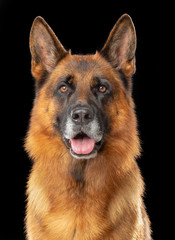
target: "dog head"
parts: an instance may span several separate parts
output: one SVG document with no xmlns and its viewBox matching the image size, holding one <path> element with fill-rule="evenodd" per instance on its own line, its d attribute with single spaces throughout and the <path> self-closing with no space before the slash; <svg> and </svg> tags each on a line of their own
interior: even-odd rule
<svg viewBox="0 0 175 240">
<path fill-rule="evenodd" d="M 122 129 L 125 128 L 129 129 L 128 121 L 134 121 L 132 115 L 133 104 L 131 96 L 131 91 L 132 85 L 131 78 L 135 71 L 135 61 L 136 39 L 135 29 L 130 17 L 125 13 L 117 22 L 113 28 L 101 52 L 91 55 L 72 55 L 70 51 L 67 52 L 43 18 L 37 17 L 33 24 L 30 35 L 30 47 L 32 58 L 32 73 L 36 81 L 36 97 L 34 107 L 32 113 L 32 118 L 40 129 L 42 128 L 46 135 L 54 137 L 55 139 L 59 136 L 70 151 L 71 155 L 77 159 L 85 159 L 94 158 L 103 148 L 107 137 L 119 137 Z"/>
</svg>

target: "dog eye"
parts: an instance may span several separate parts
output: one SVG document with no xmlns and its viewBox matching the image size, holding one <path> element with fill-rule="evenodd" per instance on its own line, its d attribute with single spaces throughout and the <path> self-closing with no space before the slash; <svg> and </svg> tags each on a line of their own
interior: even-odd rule
<svg viewBox="0 0 175 240">
<path fill-rule="evenodd" d="M 60 90 L 62 93 L 66 93 L 68 91 L 68 87 L 66 85 L 62 85 L 60 88 Z"/>
<path fill-rule="evenodd" d="M 107 87 L 103 85 L 101 85 L 98 89 L 99 92 L 104 93 L 107 91 Z"/>
</svg>

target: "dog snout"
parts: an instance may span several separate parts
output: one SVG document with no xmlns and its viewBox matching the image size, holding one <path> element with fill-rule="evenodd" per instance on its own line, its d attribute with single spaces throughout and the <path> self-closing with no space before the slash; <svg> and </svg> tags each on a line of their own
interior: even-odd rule
<svg viewBox="0 0 175 240">
<path fill-rule="evenodd" d="M 91 122 L 93 120 L 94 116 L 93 112 L 90 108 L 86 107 L 79 107 L 77 108 L 76 108 L 71 111 L 71 115 L 72 121 L 76 124 L 87 124 Z"/>
</svg>

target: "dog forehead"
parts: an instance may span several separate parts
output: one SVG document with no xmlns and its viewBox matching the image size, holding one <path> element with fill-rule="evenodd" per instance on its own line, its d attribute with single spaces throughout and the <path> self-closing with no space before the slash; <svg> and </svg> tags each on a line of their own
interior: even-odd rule
<svg viewBox="0 0 175 240">
<path fill-rule="evenodd" d="M 56 86 L 59 82 L 64 81 L 71 78 L 74 84 L 77 85 L 83 85 L 84 87 L 88 84 L 93 85 L 94 83 L 94 79 L 96 79 L 96 77 L 100 77 L 101 79 L 105 79 L 109 80 L 112 85 L 116 82 L 118 82 L 118 76 L 112 67 L 109 62 L 108 62 L 102 57 L 100 53 L 96 52 L 96 54 L 92 55 L 73 55 L 69 53 L 65 58 L 61 60 L 58 64 L 56 68 L 53 72 L 50 78 L 51 82 L 52 82 L 52 86 Z"/>
<path fill-rule="evenodd" d="M 81 72 L 86 72 L 92 70 L 92 68 L 98 63 L 94 60 L 89 58 L 90 59 L 83 58 L 85 57 L 81 57 L 79 58 L 74 60 L 74 67 L 76 71 Z"/>
<path fill-rule="evenodd" d="M 106 65 L 106 63 L 102 58 L 101 56 L 97 56 L 100 54 L 95 54 L 93 55 L 69 55 L 65 62 L 65 66 L 66 70 L 72 71 L 75 72 L 82 74 L 82 73 L 86 73 L 99 72 L 104 70 L 104 65 Z"/>
</svg>

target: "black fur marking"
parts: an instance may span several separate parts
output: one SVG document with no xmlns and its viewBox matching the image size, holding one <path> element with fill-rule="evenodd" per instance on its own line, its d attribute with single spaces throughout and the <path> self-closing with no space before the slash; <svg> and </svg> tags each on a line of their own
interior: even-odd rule
<svg viewBox="0 0 175 240">
<path fill-rule="evenodd" d="M 36 80 L 35 83 L 35 88 L 36 92 L 39 91 L 48 79 L 49 77 L 49 75 L 47 71 L 44 71 L 41 78 L 39 79 L 41 80 Z"/>
<path fill-rule="evenodd" d="M 77 180 L 75 181 L 82 182 L 84 181 L 84 177 L 82 171 L 81 171 L 78 169 L 74 169 L 74 171 L 72 171 L 71 175 L 72 173 L 72 176 Z"/>
<path fill-rule="evenodd" d="M 73 235 L 73 240 L 76 234 L 76 229 L 75 227 Z"/>
<path fill-rule="evenodd" d="M 107 104 L 112 98 L 113 100 L 113 93 L 112 88 L 110 83 L 107 79 L 102 76 L 95 76 L 94 79 L 94 86 L 92 86 L 91 91 L 92 91 L 94 95 L 97 99 L 101 106 Z M 99 87 L 104 85 L 107 89 L 105 93 L 103 93 L 99 92 Z"/>
<path fill-rule="evenodd" d="M 73 76 L 71 75 L 67 75 L 65 76 L 61 76 L 58 80 L 58 82 L 64 82 L 70 85 L 71 85 L 73 80 Z"/>
<path fill-rule="evenodd" d="M 84 59 L 82 60 L 78 63 L 76 67 L 79 72 L 83 72 L 88 70 L 89 68 L 89 63 L 85 60 Z"/>
<path fill-rule="evenodd" d="M 86 165 L 86 161 L 80 161 L 82 162 L 75 163 L 73 164 L 72 162 L 71 170 L 71 174 L 74 179 L 78 182 L 82 184 L 83 187 L 84 185 L 84 173 Z"/>
<path fill-rule="evenodd" d="M 61 103 L 62 103 L 68 99 L 74 92 L 75 90 L 75 86 L 73 84 L 73 76 L 71 75 L 67 75 L 69 76 L 63 76 L 58 79 L 58 83 L 54 91 L 54 92 L 53 96 L 60 99 Z M 60 90 L 60 87 L 64 85 L 66 85 L 68 87 L 68 91 L 64 93 L 63 94 Z"/>
<path fill-rule="evenodd" d="M 121 80 L 125 89 L 127 90 L 125 91 L 131 92 L 132 90 L 132 82 L 131 78 L 124 77 L 126 76 L 120 71 L 118 73 Z"/>
</svg>

